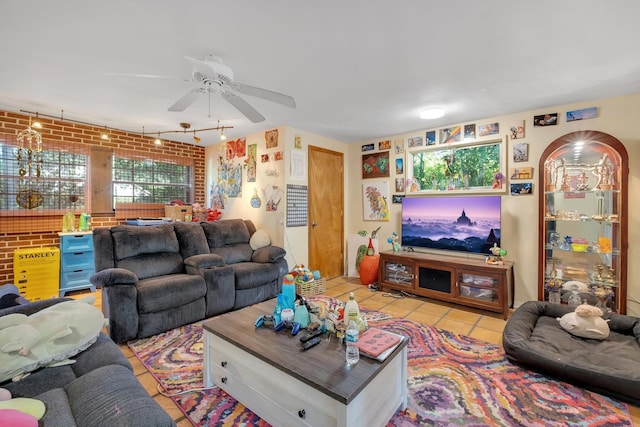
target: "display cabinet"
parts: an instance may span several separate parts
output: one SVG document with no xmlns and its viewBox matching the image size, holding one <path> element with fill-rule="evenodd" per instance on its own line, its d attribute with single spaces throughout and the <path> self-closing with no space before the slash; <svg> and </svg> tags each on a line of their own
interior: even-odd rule
<svg viewBox="0 0 640 427">
<path fill-rule="evenodd" d="M 388 252 L 380 252 L 379 283 L 382 289 L 392 289 L 453 303 L 501 313 L 507 318 L 509 305 L 513 305 L 514 282 L 513 277 L 513 263 L 505 261 L 500 265 L 491 265 L 480 259 L 416 252 Z"/>
<path fill-rule="evenodd" d="M 587 302 L 601 307 L 604 312 L 626 313 L 627 241 L 627 199 L 628 155 L 622 143 L 612 136 L 598 131 L 581 131 L 568 134 L 555 140 L 547 147 L 540 158 L 539 249 L 539 299 L 562 303 L 566 303 L 572 294 L 572 301 Z"/>
</svg>

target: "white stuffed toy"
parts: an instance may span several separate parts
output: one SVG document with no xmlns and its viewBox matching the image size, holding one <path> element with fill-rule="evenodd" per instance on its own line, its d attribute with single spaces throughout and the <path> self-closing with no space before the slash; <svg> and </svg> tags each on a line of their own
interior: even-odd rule
<svg viewBox="0 0 640 427">
<path fill-rule="evenodd" d="M 82 299 L 67 301 L 53 305 L 29 316 L 22 314 L 12 314 L 0 317 L 0 383 L 11 378 L 17 380 L 42 366 L 56 366 L 73 363 L 69 358 L 90 346 L 97 338 L 103 327 L 107 325 L 107 320 L 99 309 L 93 306 L 96 297 L 90 296 Z"/>
<path fill-rule="evenodd" d="M 573 335 L 578 337 L 604 340 L 609 336 L 610 330 L 607 322 L 601 317 L 603 313 L 600 308 L 587 304 L 577 306 L 574 312 L 568 313 L 557 319 L 561 327 Z"/>
</svg>

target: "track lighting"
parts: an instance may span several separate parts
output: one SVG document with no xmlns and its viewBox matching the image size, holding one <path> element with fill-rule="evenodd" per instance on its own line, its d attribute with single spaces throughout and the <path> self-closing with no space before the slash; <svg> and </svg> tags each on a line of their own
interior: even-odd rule
<svg viewBox="0 0 640 427">
<path fill-rule="evenodd" d="M 100 138 L 103 140 L 108 141 L 110 139 L 109 135 L 107 131 L 107 127 L 105 126 L 104 132 L 102 133 Z"/>
<path fill-rule="evenodd" d="M 193 139 L 196 144 L 200 142 L 201 140 L 201 138 L 195 135 L 195 131 L 194 134 Z"/>
<path fill-rule="evenodd" d="M 42 129 L 42 124 L 39 122 L 38 117 L 38 113 L 36 113 L 36 115 L 35 120 L 31 126 L 32 127 L 36 129 Z"/>
<path fill-rule="evenodd" d="M 154 142 L 154 144 L 158 146 L 162 145 L 162 142 L 160 138 L 160 134 L 158 131 L 158 135 Z"/>
<path fill-rule="evenodd" d="M 224 135 L 224 130 L 221 130 L 220 137 L 220 141 L 226 141 L 227 139 L 226 135 Z"/>
</svg>

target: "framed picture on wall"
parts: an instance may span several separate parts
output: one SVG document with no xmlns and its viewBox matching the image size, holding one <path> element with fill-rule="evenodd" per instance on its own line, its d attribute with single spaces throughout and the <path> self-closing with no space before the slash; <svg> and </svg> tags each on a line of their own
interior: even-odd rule
<svg viewBox="0 0 640 427">
<path fill-rule="evenodd" d="M 389 221 L 389 213 L 388 204 L 389 196 L 388 181 L 384 180 L 374 180 L 363 183 L 363 216 L 365 221 Z"/>
<path fill-rule="evenodd" d="M 389 167 L 389 151 L 380 152 L 362 155 L 362 178 L 364 179 L 371 178 L 388 177 L 390 176 Z"/>
<path fill-rule="evenodd" d="M 528 144 L 526 143 L 515 143 L 513 146 L 513 158 L 514 162 L 527 162 L 528 160 Z"/>
</svg>

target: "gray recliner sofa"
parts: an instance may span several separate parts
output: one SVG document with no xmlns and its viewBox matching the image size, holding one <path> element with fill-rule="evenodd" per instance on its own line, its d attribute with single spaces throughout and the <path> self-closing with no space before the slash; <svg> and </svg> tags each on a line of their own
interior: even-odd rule
<svg viewBox="0 0 640 427">
<path fill-rule="evenodd" d="M 14 398 L 24 397 L 40 400 L 45 404 L 46 412 L 39 422 L 40 426 L 96 427 L 131 426 L 167 427 L 175 426 L 175 422 L 155 401 L 146 391 L 137 379 L 130 363 L 113 341 L 101 333 L 92 345 L 71 358 L 75 363 L 61 366 L 40 368 L 16 382 L 8 381 L 0 383 L 0 387 L 8 389 Z M 29 315 L 68 299 L 56 298 L 18 305 L 0 310 L 0 317 L 16 313 Z"/>
<path fill-rule="evenodd" d="M 109 320 L 109 332 L 112 339 L 118 343 L 149 336 L 275 297 L 280 292 L 284 275 L 288 272 L 284 249 L 270 245 L 253 250 L 249 241 L 257 229 L 251 220 L 230 219 L 212 222 L 192 223 L 177 222 L 155 226 L 134 226 L 130 225 L 93 229 L 96 273 L 91 277 L 91 283 L 102 288 L 102 304 L 105 315 Z"/>
</svg>

